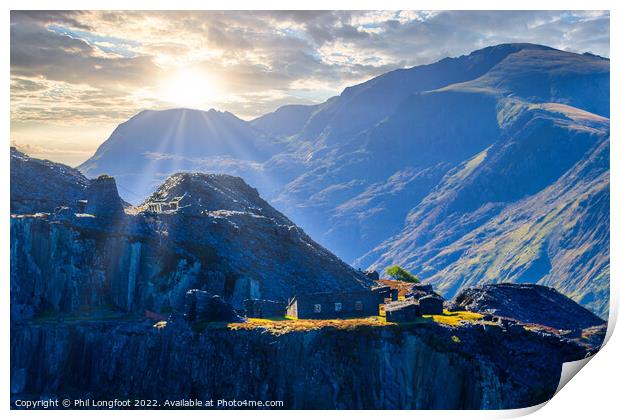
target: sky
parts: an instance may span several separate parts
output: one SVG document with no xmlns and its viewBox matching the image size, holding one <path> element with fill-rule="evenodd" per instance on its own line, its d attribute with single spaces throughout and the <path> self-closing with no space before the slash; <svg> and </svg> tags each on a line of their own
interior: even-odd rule
<svg viewBox="0 0 620 420">
<path fill-rule="evenodd" d="M 430 63 L 447 56 L 459 56 L 483 47 L 508 42 L 532 42 L 579 53 L 588 52 L 609 57 L 609 13 L 597 11 L 465 11 L 254 11 L 12 11 L 11 16 L 11 143 L 29 154 L 75 166 L 89 158 L 117 125 L 144 109 L 163 109 L 180 107 L 227 110 L 248 121 L 284 105 L 319 103 L 338 94 L 345 88 L 394 69 Z"/>
</svg>

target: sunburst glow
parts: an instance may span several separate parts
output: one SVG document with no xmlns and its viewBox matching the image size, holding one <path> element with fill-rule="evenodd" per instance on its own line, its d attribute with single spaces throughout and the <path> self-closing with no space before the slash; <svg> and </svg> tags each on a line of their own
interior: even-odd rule
<svg viewBox="0 0 620 420">
<path fill-rule="evenodd" d="M 192 70 L 179 70 L 161 84 L 158 94 L 160 100 L 179 106 L 183 106 L 194 107 L 199 106 L 212 105 L 215 100 L 217 94 L 217 90 L 213 78 L 205 73 Z"/>
</svg>

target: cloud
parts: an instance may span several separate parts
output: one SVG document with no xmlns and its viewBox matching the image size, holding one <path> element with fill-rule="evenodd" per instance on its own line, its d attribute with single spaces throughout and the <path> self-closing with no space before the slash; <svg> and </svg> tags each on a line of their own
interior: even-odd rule
<svg viewBox="0 0 620 420">
<path fill-rule="evenodd" d="M 43 25 L 53 23 L 63 24 L 74 28 L 86 30 L 91 30 L 92 28 L 80 20 L 85 12 L 77 11 L 11 11 L 11 22 L 28 22 L 37 25 Z"/>
<path fill-rule="evenodd" d="M 397 68 L 429 63 L 447 56 L 458 56 L 489 45 L 507 42 L 532 42 L 572 51 L 609 55 L 609 12 L 523 11 L 255 11 L 22 11 L 11 13 L 11 115 L 13 120 L 44 123 L 60 118 L 68 124 L 88 125 L 90 121 L 120 122 L 144 108 L 171 107 L 157 95 L 159 86 L 179 69 L 192 68 L 203 72 L 217 84 L 218 97 L 206 98 L 204 106 L 225 109 L 246 118 L 252 118 L 287 103 L 317 103 L 337 94 L 348 86 Z"/>
<path fill-rule="evenodd" d="M 153 62 L 153 56 L 124 57 L 106 53 L 101 45 L 90 44 L 86 40 L 55 32 L 43 26 L 23 24 L 11 24 L 11 76 L 42 77 L 49 80 L 60 81 L 76 84 L 81 84 L 104 88 L 111 86 L 130 86 L 140 83 L 149 83 L 156 79 L 161 71 Z"/>
</svg>

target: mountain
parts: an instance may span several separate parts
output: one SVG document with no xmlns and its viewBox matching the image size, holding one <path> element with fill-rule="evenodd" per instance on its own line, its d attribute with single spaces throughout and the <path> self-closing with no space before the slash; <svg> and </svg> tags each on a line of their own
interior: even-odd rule
<svg viewBox="0 0 620 420">
<path fill-rule="evenodd" d="M 287 158 L 267 163 L 268 168 L 279 175 L 278 169 L 293 162 L 304 169 L 300 176 L 293 176 L 279 193 L 271 200 L 324 244 L 350 262 L 370 250 L 369 245 L 386 239 L 401 229 L 404 218 L 411 208 L 427 195 L 448 170 L 497 141 L 501 130 L 497 121 L 510 115 L 510 104 L 504 105 L 509 98 L 516 101 L 520 93 L 529 94 L 520 103 L 547 103 L 555 101 L 566 104 L 569 99 L 579 98 L 590 103 L 584 110 L 601 111 L 601 116 L 609 115 L 609 94 L 599 94 L 609 91 L 609 61 L 588 55 L 580 55 L 529 44 L 508 44 L 482 49 L 467 56 L 442 60 L 436 63 L 388 73 L 363 84 L 347 89 L 338 97 L 330 99 L 311 115 L 304 128 L 295 138 L 296 150 L 287 154 Z M 531 84 L 547 74 L 537 69 L 544 60 L 557 63 L 549 82 L 536 97 L 523 91 L 524 74 L 529 74 Z"/>
<path fill-rule="evenodd" d="M 125 186 L 144 198 L 162 178 L 179 170 L 221 172 L 241 176 L 258 189 L 265 198 L 329 250 L 357 266 L 381 270 L 396 263 L 431 281 L 449 298 L 462 288 L 484 283 L 511 282 L 539 283 L 556 288 L 603 317 L 607 314 L 609 295 L 609 160 L 609 59 L 587 54 L 577 54 L 533 44 L 501 44 L 426 65 L 392 71 L 347 89 L 319 105 L 288 105 L 248 123 L 210 110 L 215 125 L 225 116 L 243 129 L 237 144 L 247 144 L 252 136 L 268 152 L 247 154 L 216 148 L 203 159 L 170 151 L 160 154 L 131 151 L 134 139 L 146 139 L 150 124 L 136 124 L 141 114 L 124 124 L 132 135 L 113 134 L 92 159 L 80 167 L 91 177 L 104 170 L 116 176 L 122 193 Z M 162 117 L 200 111 L 174 111 L 147 114 L 163 121 L 158 134 L 180 125 Z M 181 144 L 217 141 L 208 136 L 179 136 Z M 110 162 L 93 172 L 92 161 Z"/>
<path fill-rule="evenodd" d="M 407 96 L 388 117 L 359 134 L 331 142 L 329 127 L 307 150 L 307 172 L 288 183 L 273 201 L 325 245 L 357 266 L 381 270 L 398 263 L 437 284 L 446 296 L 453 296 L 460 288 L 486 282 L 531 282 L 552 285 L 604 317 L 608 310 L 609 256 L 608 151 L 609 123 L 609 61 L 601 58 L 518 44 L 512 52 L 482 76 L 467 82 L 461 82 Z M 524 238 L 523 231 L 553 209 L 562 216 L 550 223 L 539 224 Z M 512 232 L 510 241 L 498 237 L 504 229 Z M 576 201 L 581 204 L 571 209 L 561 207 Z M 496 241 L 503 245 L 498 250 L 491 247 Z M 582 167 L 578 177 L 570 174 Z M 546 83 L 536 85 L 543 75 Z M 371 243 L 381 244 L 369 249 Z"/>
<path fill-rule="evenodd" d="M 242 172 L 254 165 L 258 165 L 275 154 L 281 148 L 278 144 L 246 122 L 229 113 L 212 110 L 204 111 L 185 109 L 173 109 L 162 111 L 143 111 L 117 127 L 108 139 L 101 145 L 93 156 L 77 168 L 89 178 L 107 174 L 115 177 L 120 188 L 121 195 L 129 201 L 136 203 L 154 191 L 155 187 L 171 174 L 180 171 L 200 170 L 207 172 Z"/>
<path fill-rule="evenodd" d="M 450 296 L 462 288 L 489 282 L 517 282 L 538 283 L 554 287 L 600 314 L 607 313 L 609 293 L 609 123 L 607 119 L 563 106 L 553 105 L 551 115 L 540 115 L 541 109 L 525 111 L 529 122 L 518 124 L 518 129 L 510 139 L 492 146 L 449 172 L 427 197 L 410 211 L 400 232 L 361 258 L 357 263 L 379 270 L 398 261 L 438 286 L 439 290 Z"/>
<path fill-rule="evenodd" d="M 75 208 L 77 200 L 83 198 L 90 181 L 76 169 L 54 162 L 33 158 L 11 147 L 10 152 L 10 186 L 11 192 L 10 209 L 11 213 L 23 213 L 52 212 L 60 206 L 68 206 Z"/>
<path fill-rule="evenodd" d="M 307 121 L 316 110 L 320 109 L 320 106 L 314 105 L 285 105 L 272 112 L 257 118 L 250 122 L 252 126 L 256 127 L 262 131 L 278 137 L 285 138 L 299 133 L 304 127 Z"/>
</svg>

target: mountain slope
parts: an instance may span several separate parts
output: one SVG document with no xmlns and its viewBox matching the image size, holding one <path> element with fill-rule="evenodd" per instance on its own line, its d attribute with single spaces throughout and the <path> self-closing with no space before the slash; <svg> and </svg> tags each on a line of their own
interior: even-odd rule
<svg viewBox="0 0 620 420">
<path fill-rule="evenodd" d="M 483 75 L 507 57 L 523 49 L 535 49 L 550 50 L 546 47 L 530 44 L 504 44 L 485 48 L 456 58 L 445 58 L 435 63 L 413 67 L 408 69 L 400 69 L 386 73 L 361 84 L 347 88 L 337 97 L 326 102 L 312 114 L 298 137 L 303 140 L 316 140 L 327 143 L 356 135 L 375 125 L 391 114 L 404 99 L 413 94 L 436 89 L 456 83 L 472 80 Z"/>
<path fill-rule="evenodd" d="M 402 232 L 387 240 L 362 259 L 359 264 L 369 263 L 375 268 L 382 268 L 396 262 L 402 263 L 436 285 L 450 297 L 460 289 L 482 283 L 513 282 L 537 283 L 552 286 L 598 314 L 605 315 L 608 309 L 609 285 L 609 128 L 607 119 L 566 107 L 553 105 L 554 114 L 535 117 L 501 147 L 494 147 L 448 174 L 435 190 L 410 212 Z"/>
<path fill-rule="evenodd" d="M 551 102 L 570 105 L 601 116 L 609 117 L 609 60 L 604 58 L 587 54 L 576 54 L 550 49 L 525 48 L 508 56 L 484 75 L 474 80 L 461 84 L 459 88 L 490 90 L 500 93 L 504 96 L 516 96 L 528 102 L 539 103 Z"/>
<path fill-rule="evenodd" d="M 288 137 L 296 134 L 303 130 L 306 123 L 311 116 L 320 106 L 315 105 L 285 105 L 270 113 L 266 114 L 251 121 L 251 125 L 266 133 L 268 133 L 276 137 Z"/>
<path fill-rule="evenodd" d="M 264 166 L 287 184 L 271 200 L 321 242 L 348 260 L 353 260 L 402 228 L 405 215 L 422 200 L 448 171 L 477 155 L 490 145 L 510 138 L 509 129 L 516 130 L 526 122 L 529 114 L 521 112 L 530 105 L 577 101 L 585 109 L 599 110 L 603 116 L 609 112 L 609 60 L 585 54 L 581 55 L 528 44 L 508 44 L 483 49 L 464 57 L 444 60 L 434 64 L 388 73 L 364 84 L 353 87 L 327 102 L 311 115 L 313 120 L 333 109 L 339 109 L 338 117 L 320 117 L 329 122 L 315 130 L 318 134 L 309 135 L 310 120 L 296 139 L 296 150 L 287 152 L 286 159 L 271 159 Z M 279 175 L 292 166 L 305 169 L 299 174 L 289 178 Z M 535 95 L 524 88 L 530 85 L 543 87 Z M 541 69 L 550 75 L 540 84 Z M 369 115 L 358 116 L 356 109 L 366 109 Z M 473 79 L 453 83 L 459 77 Z M 349 128 L 336 128 L 348 123 L 354 124 Z M 364 126 L 358 130 L 355 125 L 363 122 Z M 456 73 L 450 77 L 443 73 Z"/>
</svg>

